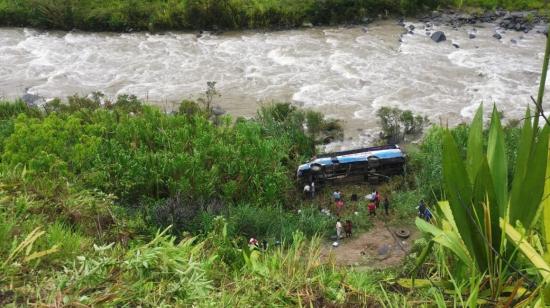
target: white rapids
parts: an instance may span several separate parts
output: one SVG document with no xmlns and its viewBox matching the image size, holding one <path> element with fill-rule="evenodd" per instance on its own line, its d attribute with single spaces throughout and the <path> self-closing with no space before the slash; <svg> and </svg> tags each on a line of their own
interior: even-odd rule
<svg viewBox="0 0 550 308">
<path fill-rule="evenodd" d="M 544 36 L 534 30 L 527 34 L 516 32 L 503 32 L 492 24 L 462 27 L 457 30 L 444 26 L 435 28 L 445 32 L 448 41 L 437 44 L 427 36 L 422 23 L 410 22 L 416 26 L 415 34 L 406 34 L 398 41 L 403 29 L 394 22 L 385 21 L 372 24 L 367 27 L 339 28 L 317 28 L 270 32 L 235 32 L 218 35 L 169 32 L 161 34 L 135 33 L 130 34 L 41 31 L 28 29 L 0 28 L 0 98 L 15 99 L 27 92 L 46 97 L 64 97 L 74 94 L 86 95 L 94 91 L 100 91 L 111 97 L 124 93 L 133 94 L 171 110 L 182 98 L 198 98 L 205 89 L 207 81 L 215 81 L 222 96 L 215 101 L 234 116 L 250 116 L 255 114 L 259 104 L 272 101 L 291 101 L 299 105 L 321 111 L 330 117 L 341 119 L 345 123 L 347 136 L 354 137 L 347 144 L 362 145 L 370 140 L 377 130 L 375 111 L 382 106 L 395 106 L 426 115 L 434 122 L 456 124 L 471 118 L 478 104 L 484 102 L 487 113 L 495 102 L 508 118 L 520 118 L 530 101 L 530 95 L 536 95 L 544 50 Z M 492 38 L 496 30 L 503 35 L 502 41 Z M 475 31 L 477 38 L 469 39 L 468 34 Z M 455 48 L 453 42 L 461 47 Z"/>
</svg>

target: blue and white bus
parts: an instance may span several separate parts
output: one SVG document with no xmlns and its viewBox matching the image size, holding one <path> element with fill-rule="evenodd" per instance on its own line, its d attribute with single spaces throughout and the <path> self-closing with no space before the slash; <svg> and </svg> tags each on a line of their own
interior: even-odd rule
<svg viewBox="0 0 550 308">
<path fill-rule="evenodd" d="M 319 182 L 352 176 L 364 176 L 365 180 L 372 181 L 379 181 L 380 179 L 388 178 L 393 175 L 403 174 L 406 158 L 405 154 L 398 145 L 387 145 L 381 146 L 364 148 L 353 150 L 330 153 L 320 155 L 308 162 L 299 166 L 297 172 L 297 176 L 300 181 L 306 183 L 315 182 Z"/>
</svg>

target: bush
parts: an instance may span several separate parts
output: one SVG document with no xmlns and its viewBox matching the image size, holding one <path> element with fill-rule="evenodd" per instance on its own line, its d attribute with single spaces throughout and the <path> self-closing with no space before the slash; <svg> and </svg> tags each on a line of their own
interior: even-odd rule
<svg viewBox="0 0 550 308">
<path fill-rule="evenodd" d="M 330 231 L 334 224 L 331 219 L 321 213 L 317 209 L 311 208 L 303 208 L 300 213 L 294 213 L 286 211 L 279 207 L 274 207 L 258 208 L 247 205 L 241 205 L 231 209 L 229 213 L 228 220 L 230 233 L 239 236 L 243 236 L 247 239 L 253 237 L 260 239 L 266 239 L 272 242 L 276 240 L 291 242 L 292 234 L 298 230 L 308 236 L 312 236 L 316 234 L 325 235 L 327 231 Z"/>
<path fill-rule="evenodd" d="M 428 123 L 428 118 L 413 114 L 410 110 L 402 110 L 398 108 L 386 107 L 382 107 L 376 113 L 380 121 L 382 128 L 382 139 L 384 139 L 391 144 L 396 144 L 405 140 L 406 136 L 417 136 L 422 133 L 423 129 Z"/>
</svg>

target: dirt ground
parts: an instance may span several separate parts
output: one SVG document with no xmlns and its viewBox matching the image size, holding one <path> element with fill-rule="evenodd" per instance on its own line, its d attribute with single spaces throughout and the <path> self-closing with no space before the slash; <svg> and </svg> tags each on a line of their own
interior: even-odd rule
<svg viewBox="0 0 550 308">
<path fill-rule="evenodd" d="M 342 266 L 350 266 L 374 268 L 384 268 L 397 266 L 401 264 L 404 258 L 410 250 L 414 241 L 420 236 L 419 232 L 413 227 L 403 227 L 411 233 L 408 239 L 401 239 L 394 234 L 397 228 L 384 225 L 383 221 L 377 220 L 372 229 L 365 233 L 359 234 L 354 234 L 352 238 L 339 240 L 339 247 L 332 247 L 332 241 L 323 245 L 321 252 L 321 260 L 326 261 L 333 257 L 335 264 Z"/>
</svg>

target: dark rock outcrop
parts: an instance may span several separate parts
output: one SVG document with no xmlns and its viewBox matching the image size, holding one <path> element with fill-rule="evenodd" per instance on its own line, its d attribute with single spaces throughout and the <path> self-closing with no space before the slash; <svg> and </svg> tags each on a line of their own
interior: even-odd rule
<svg viewBox="0 0 550 308">
<path fill-rule="evenodd" d="M 446 38 L 445 34 L 441 31 L 437 31 L 431 35 L 431 39 L 437 43 L 442 42 L 446 40 Z"/>
<path fill-rule="evenodd" d="M 531 12 L 514 12 L 505 14 L 498 23 L 499 27 L 509 30 L 522 31 L 526 33 L 533 29 L 535 25 L 545 20 L 535 11 Z"/>
</svg>

